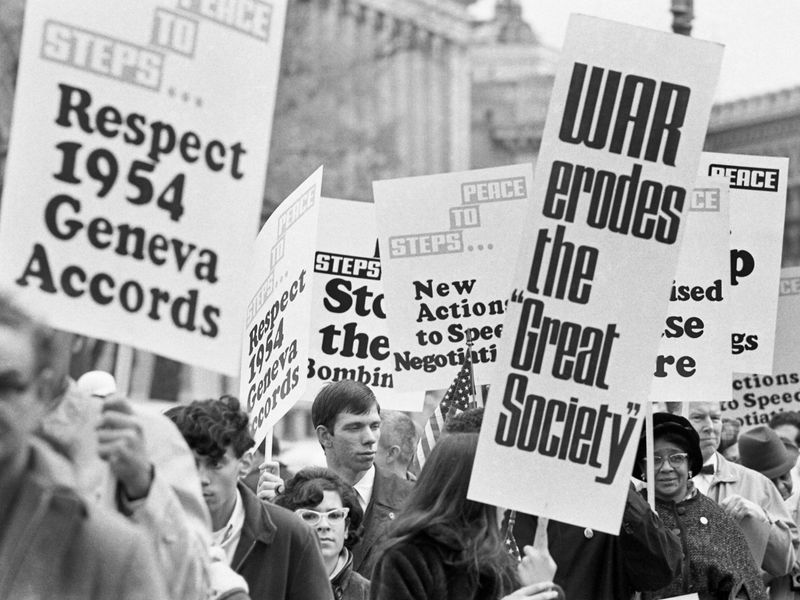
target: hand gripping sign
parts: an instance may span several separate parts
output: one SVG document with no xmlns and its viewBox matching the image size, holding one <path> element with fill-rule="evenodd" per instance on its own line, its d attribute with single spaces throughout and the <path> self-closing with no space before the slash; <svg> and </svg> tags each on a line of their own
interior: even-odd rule
<svg viewBox="0 0 800 600">
<path fill-rule="evenodd" d="M 619 532 L 640 427 L 649 393 L 672 280 L 675 275 L 683 220 L 694 182 L 722 56 L 720 45 L 573 14 L 556 76 L 534 181 L 532 204 L 521 238 L 530 242 L 522 246 L 514 277 L 514 291 L 508 309 L 469 490 L 472 499 L 615 534 Z"/>
</svg>

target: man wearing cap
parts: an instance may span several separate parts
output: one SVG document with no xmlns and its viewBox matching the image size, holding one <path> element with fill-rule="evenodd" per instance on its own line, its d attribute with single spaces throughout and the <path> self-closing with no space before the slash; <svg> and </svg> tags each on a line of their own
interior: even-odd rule
<svg viewBox="0 0 800 600">
<path fill-rule="evenodd" d="M 738 441 L 741 460 L 741 464 L 760 473 L 771 480 L 785 502 L 788 509 L 796 521 L 798 514 L 796 498 L 790 500 L 793 485 L 791 472 L 798 458 L 798 450 L 793 441 L 781 439 L 773 429 L 765 426 L 759 426 L 741 434 Z M 782 577 L 778 577 L 769 582 L 771 600 L 793 600 L 800 599 L 800 587 L 796 582 L 800 582 L 800 565 L 796 562 L 790 574 Z"/>
<path fill-rule="evenodd" d="M 763 556 L 754 556 L 764 572 L 773 578 L 788 574 L 791 570 L 800 547 L 800 534 L 778 491 L 769 479 L 757 472 L 727 460 L 718 451 L 722 426 L 720 402 L 690 402 L 688 419 L 699 435 L 704 464 L 700 474 L 694 476 L 693 481 L 697 489 L 714 500 L 742 526 L 754 549 L 760 545 L 758 541 L 766 538 L 766 549 Z"/>
</svg>

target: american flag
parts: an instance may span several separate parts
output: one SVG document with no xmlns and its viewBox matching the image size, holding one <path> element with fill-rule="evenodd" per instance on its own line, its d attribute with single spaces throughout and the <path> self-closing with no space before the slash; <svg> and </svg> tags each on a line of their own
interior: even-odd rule
<svg viewBox="0 0 800 600">
<path fill-rule="evenodd" d="M 465 360 L 455 379 L 446 392 L 426 424 L 417 446 L 415 458 L 421 470 L 444 428 L 448 416 L 454 415 L 469 408 L 475 393 L 472 370 L 471 352 L 469 348 L 465 353 Z"/>
</svg>

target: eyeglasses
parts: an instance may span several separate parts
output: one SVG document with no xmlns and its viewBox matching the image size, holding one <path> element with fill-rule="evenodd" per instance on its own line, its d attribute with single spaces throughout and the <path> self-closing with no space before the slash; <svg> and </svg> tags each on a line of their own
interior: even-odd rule
<svg viewBox="0 0 800 600">
<path fill-rule="evenodd" d="M 674 468 L 682 466 L 686 464 L 688 459 L 688 453 L 676 453 L 666 456 L 654 455 L 653 460 L 654 470 L 657 471 L 663 467 L 665 459 L 668 460 L 669 464 Z"/>
<path fill-rule="evenodd" d="M 323 513 L 310 509 L 296 509 L 295 512 L 304 522 L 311 526 L 315 526 L 319 524 L 324 516 L 330 524 L 337 524 L 344 521 L 349 512 L 349 507 L 345 507 L 343 508 L 336 508 Z"/>
</svg>

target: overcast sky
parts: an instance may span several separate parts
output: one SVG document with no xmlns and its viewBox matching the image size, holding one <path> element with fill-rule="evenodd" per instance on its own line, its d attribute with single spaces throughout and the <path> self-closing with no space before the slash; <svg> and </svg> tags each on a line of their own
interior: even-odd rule
<svg viewBox="0 0 800 600">
<path fill-rule="evenodd" d="M 716 41 L 725 45 L 723 64 L 717 95 L 718 102 L 800 85 L 800 0 L 694 0 L 694 19 L 692 35 L 698 38 Z M 521 0 L 524 15 L 544 44 L 556 48 L 562 46 L 569 14 L 573 12 L 592 15 L 666 31 L 671 31 L 670 0 Z M 488 18 L 493 12 L 494 0 L 479 0 L 472 8 L 476 15 Z"/>
</svg>

